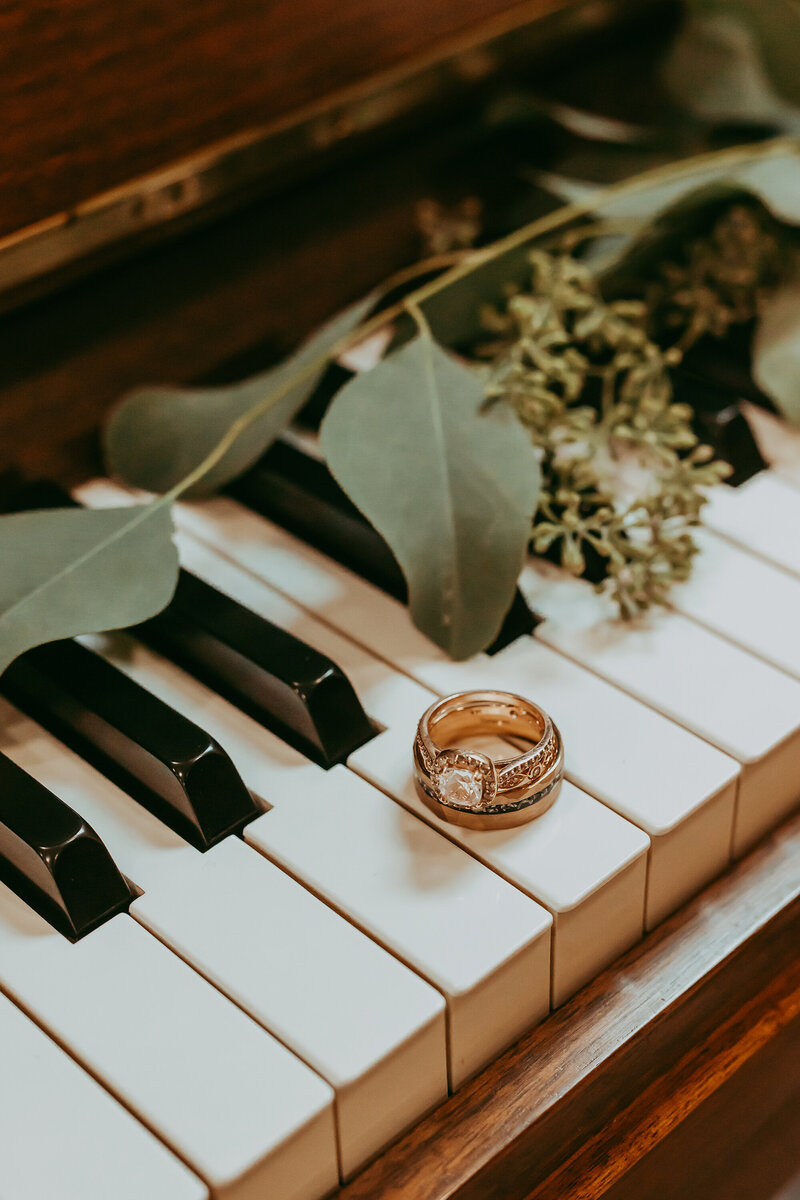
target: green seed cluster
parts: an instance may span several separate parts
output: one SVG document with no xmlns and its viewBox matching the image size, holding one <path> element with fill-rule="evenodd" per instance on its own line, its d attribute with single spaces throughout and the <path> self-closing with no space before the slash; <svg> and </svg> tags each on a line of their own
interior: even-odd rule
<svg viewBox="0 0 800 1200">
<path fill-rule="evenodd" d="M 489 402 L 511 405 L 541 451 L 543 487 L 532 531 L 533 552 L 555 554 L 562 565 L 574 575 L 593 574 L 597 588 L 611 595 L 627 619 L 665 602 L 671 585 L 689 576 L 696 546 L 691 534 L 705 500 L 704 491 L 730 474 L 729 465 L 713 460 L 713 450 L 699 442 L 692 428 L 692 409 L 674 401 L 669 369 L 681 359 L 679 348 L 662 349 L 648 334 L 648 305 L 644 299 L 605 301 L 591 269 L 568 254 L 535 250 L 530 254 L 531 286 L 510 296 L 503 310 L 485 309 L 483 323 L 492 340 L 479 347 L 479 357 L 489 360 L 486 392 Z"/>
</svg>

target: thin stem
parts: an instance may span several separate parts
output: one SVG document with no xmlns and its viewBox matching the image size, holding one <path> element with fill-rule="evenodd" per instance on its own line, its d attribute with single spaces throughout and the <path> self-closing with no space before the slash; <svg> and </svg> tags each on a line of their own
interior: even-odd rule
<svg viewBox="0 0 800 1200">
<path fill-rule="evenodd" d="M 626 234 L 639 232 L 644 221 L 632 218 L 627 220 L 609 221 L 600 221 L 581 226 L 564 235 L 563 248 L 570 251 L 585 241 L 610 236 L 621 236 Z"/>
<path fill-rule="evenodd" d="M 754 147 L 749 145 L 705 153 L 683 160 L 677 165 L 673 163 L 650 169 L 634 177 L 600 189 L 586 200 L 564 206 L 523 227 L 479 252 L 464 263 L 452 269 L 436 280 L 420 288 L 408 298 L 419 305 L 436 293 L 470 273 L 476 266 L 499 257 L 532 239 L 559 228 L 593 212 L 604 201 L 622 194 L 634 194 L 663 181 L 676 180 L 693 173 L 705 165 L 732 166 L 744 161 L 752 161 L 770 157 L 791 150 L 796 152 L 800 146 L 800 139 L 793 137 L 780 137 Z"/>
<path fill-rule="evenodd" d="M 449 268 L 460 263 L 466 258 L 477 252 L 472 249 L 463 249 L 456 251 L 430 256 L 398 271 L 389 276 L 380 286 L 380 291 L 386 295 L 421 275 Z"/>
<path fill-rule="evenodd" d="M 408 313 L 414 320 L 418 328 L 420 334 L 430 340 L 433 340 L 432 332 L 429 324 L 421 309 L 417 303 L 412 300 L 405 301 L 405 307 Z"/>
</svg>

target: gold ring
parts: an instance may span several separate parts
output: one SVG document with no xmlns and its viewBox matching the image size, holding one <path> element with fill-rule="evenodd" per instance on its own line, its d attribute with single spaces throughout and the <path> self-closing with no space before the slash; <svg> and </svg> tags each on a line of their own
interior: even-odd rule
<svg viewBox="0 0 800 1200">
<path fill-rule="evenodd" d="M 424 802 L 439 816 L 452 823 L 478 829 L 502 829 L 525 823 L 543 814 L 556 800 L 563 776 L 563 747 L 560 733 L 549 715 L 530 701 L 510 693 L 494 691 L 476 691 L 453 694 L 432 704 L 420 718 L 414 743 L 415 783 Z M 463 745 L 463 739 L 488 736 L 524 742 L 531 747 L 515 757 L 495 758 Z"/>
</svg>

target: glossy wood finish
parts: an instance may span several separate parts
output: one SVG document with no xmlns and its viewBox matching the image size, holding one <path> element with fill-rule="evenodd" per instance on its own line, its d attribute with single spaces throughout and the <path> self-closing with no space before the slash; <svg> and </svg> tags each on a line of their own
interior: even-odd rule
<svg viewBox="0 0 800 1200">
<path fill-rule="evenodd" d="M 283 356 L 313 327 L 398 269 L 418 260 L 423 248 L 414 213 L 419 199 L 432 197 L 447 205 L 470 194 L 484 198 L 486 237 L 494 237 L 542 212 L 536 190 L 519 178 L 520 155 L 527 156 L 527 141 L 515 135 L 493 139 L 480 128 L 480 102 L 457 113 L 436 112 L 423 130 L 397 131 L 367 154 L 327 166 L 314 179 L 250 201 L 232 217 L 216 220 L 14 311 L 4 313 L 0 322 L 0 475 L 12 465 L 29 473 L 69 477 L 97 468 L 83 453 L 105 410 L 124 390 L 144 382 L 239 379 Z M 564 51 L 531 61 L 506 83 L 616 113 L 649 120 L 658 109 L 651 65 L 674 23 L 674 3 L 641 0 L 641 9 L 641 16 L 623 32 L 593 33 Z M 529 133 L 533 155 L 550 154 L 551 134 L 542 142 L 535 130 Z M 617 93 L 624 79 L 624 101 Z"/>
<path fill-rule="evenodd" d="M 560 9 L 575 0 L 535 0 L 521 5 L 510 0 L 416 0 L 398 5 L 394 0 L 309 0 L 301 6 L 252 0 L 196 0 L 190 5 L 133 0 L 121 7 L 102 0 L 68 0 L 63 4 L 32 5 L 16 0 L 0 3 L 0 107 L 4 114 L 4 136 L 0 154 L 0 235 L 32 224 L 222 139 L 317 103 L 348 87 L 424 55 L 440 55 L 452 40 L 484 41 L 499 17 L 501 27 Z"/>
<path fill-rule="evenodd" d="M 795 1200 L 800 1193 L 800 1166 L 796 1152 L 800 1144 L 800 1020 L 795 1020 L 747 1063 L 705 1103 L 691 1115 L 607 1193 L 606 1200 L 662 1200 L 664 1196 L 679 1195 L 689 1180 L 697 1195 L 722 1200 Z"/>
<path fill-rule="evenodd" d="M 341 1200 L 538 1200 L 589 1200 L 606 1195 L 636 1165 L 646 1169 L 648 1156 L 779 1036 L 800 1019 L 800 818 L 796 818 L 569 1002 L 338 1193 Z M 748 1132 L 750 1117 L 747 1106 L 739 1105 L 739 1126 L 725 1131 L 725 1144 L 731 1148 Z"/>
<path fill-rule="evenodd" d="M 0 224 L 0 310 L 16 307 L 108 262 L 115 261 L 207 221 L 216 213 L 241 207 L 246 198 L 271 192 L 387 139 L 393 130 L 427 126 L 433 112 L 459 113 L 493 87 L 509 85 L 534 62 L 550 67 L 571 55 L 577 42 L 593 41 L 632 22 L 651 26 L 653 17 L 670 10 L 676 16 L 678 0 L 525 0 L 515 4 L 489 3 L 480 19 L 461 26 L 466 6 L 458 7 L 458 31 L 437 39 L 387 68 L 380 58 L 350 84 L 327 91 L 281 115 L 254 124 L 235 106 L 239 93 L 233 93 L 232 132 L 208 143 L 208 122 L 219 106 L 218 84 L 231 64 L 225 58 L 220 70 L 210 70 L 208 82 L 186 122 L 196 148 L 188 153 L 172 149 L 157 167 L 132 176 L 124 173 L 130 120 L 121 124 L 121 183 L 75 201 L 69 174 L 76 154 L 84 148 L 82 128 L 76 129 L 54 171 L 50 214 L 4 233 Z M 122 96 L 134 94 L 129 113 L 139 112 L 135 48 L 126 45 L 115 85 Z M 276 59 L 272 42 L 260 45 L 267 80 L 286 74 L 288 86 L 309 61 Z M 97 43 L 87 74 L 93 88 L 104 73 L 107 26 L 102 22 L 86 36 Z M 224 48 L 232 22 L 252 20 L 241 8 L 219 3 L 219 26 L 214 36 Z M 315 16 L 320 0 L 304 0 L 296 26 Z M 19 103 L 36 111 L 41 103 L 41 89 L 33 88 Z M 180 96 L 181 81 L 166 70 L 163 82 Z M 438 0 L 437 15 L 456 10 L 452 0 Z M 359 47 L 372 31 L 368 23 L 354 35 Z M 330 46 L 313 47 L 312 61 L 330 54 Z M 36 43 L 28 56 L 37 65 L 42 52 Z M 97 164 L 106 177 L 113 164 L 105 158 Z M 43 83 L 43 90 L 58 88 L 58 76 Z M 63 111 L 67 127 L 74 118 L 74 106 Z M 25 176 L 31 164 L 24 158 L 21 174 Z M 264 13 L 251 14 L 256 26 Z"/>
</svg>

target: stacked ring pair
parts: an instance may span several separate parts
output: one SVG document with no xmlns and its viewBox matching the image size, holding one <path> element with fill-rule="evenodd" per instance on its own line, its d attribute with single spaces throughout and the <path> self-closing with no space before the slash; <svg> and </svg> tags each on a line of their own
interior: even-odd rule
<svg viewBox="0 0 800 1200">
<path fill-rule="evenodd" d="M 563 745 L 558 729 L 546 712 L 528 700 L 509 693 L 493 691 L 476 691 L 455 694 L 433 703 L 419 721 L 414 746 L 415 779 L 420 796 L 437 815 L 452 823 L 478 829 L 501 829 L 525 823 L 543 814 L 556 800 L 563 776 Z M 488 736 L 505 741 L 520 740 L 530 747 L 517 756 L 496 758 L 473 749 L 461 748 L 464 742 Z"/>
</svg>

